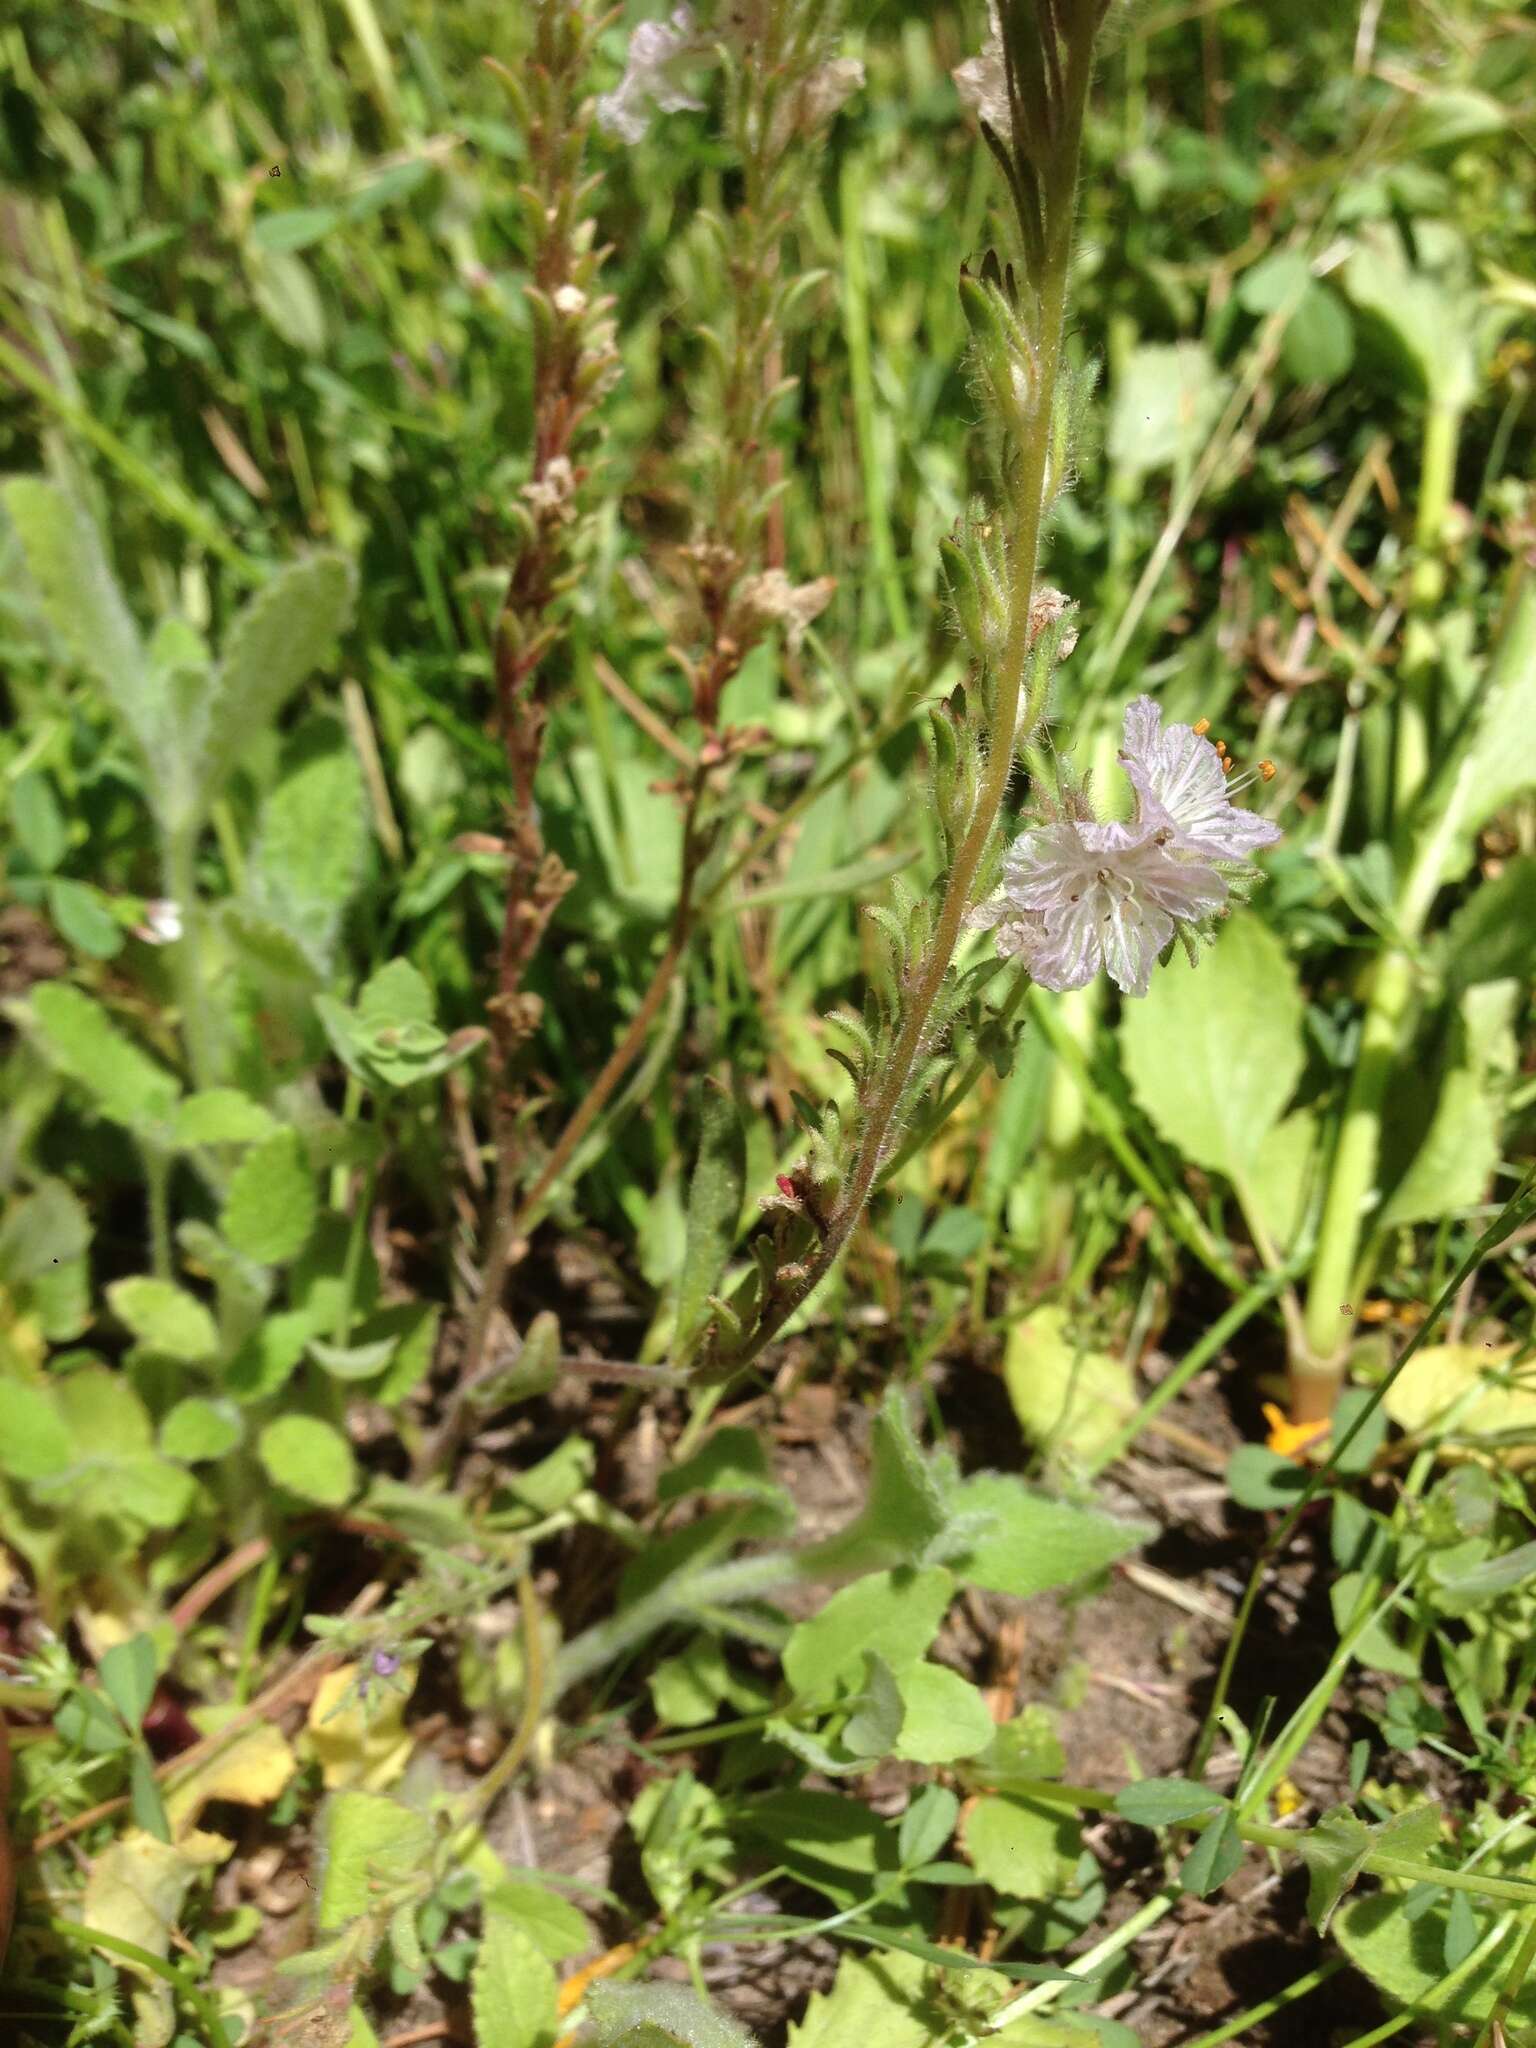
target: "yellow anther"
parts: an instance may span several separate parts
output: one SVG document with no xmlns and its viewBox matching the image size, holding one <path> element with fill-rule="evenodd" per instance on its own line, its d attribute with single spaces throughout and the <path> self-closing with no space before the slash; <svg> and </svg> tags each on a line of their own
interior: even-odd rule
<svg viewBox="0 0 1536 2048">
<path fill-rule="evenodd" d="M 1194 725 L 1192 729 L 1196 736 L 1204 736 L 1209 730 L 1211 721 L 1203 716 Z"/>
<path fill-rule="evenodd" d="M 1267 758 L 1260 761 L 1258 765 L 1258 771 L 1262 780 L 1267 782 L 1273 779 L 1277 771 L 1273 761 Z"/>
</svg>

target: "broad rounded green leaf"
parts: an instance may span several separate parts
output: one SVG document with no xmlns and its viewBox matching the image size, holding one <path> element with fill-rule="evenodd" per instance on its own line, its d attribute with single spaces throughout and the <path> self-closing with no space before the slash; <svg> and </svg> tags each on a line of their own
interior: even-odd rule
<svg viewBox="0 0 1536 2048">
<path fill-rule="evenodd" d="M 14 1288 L 47 1276 L 55 1268 L 81 1259 L 91 1240 L 91 1224 L 85 1208 L 63 1180 L 50 1177 L 9 1209 L 0 1228 L 0 1284 Z"/>
<path fill-rule="evenodd" d="M 1445 1958 L 1449 1912 L 1443 1896 L 1411 1917 L 1403 1910 L 1403 1896 L 1394 1890 L 1350 1899 L 1335 1916 L 1330 1930 L 1351 1963 L 1373 1981 L 1395 2005 L 1475 2027 L 1488 2019 L 1499 1991 L 1509 1976 L 1510 1958 L 1506 1947 L 1491 1953 L 1449 1992 L 1440 1990 L 1448 1971 Z M 1508 2016 L 1521 2031 L 1506 2030 L 1505 2038 L 1512 2048 L 1536 2022 L 1536 1984 L 1528 1977 Z"/>
<path fill-rule="evenodd" d="M 205 1145 L 256 1143 L 269 1135 L 276 1128 L 269 1111 L 235 1088 L 219 1087 L 191 1094 L 178 1106 L 173 1128 L 173 1142 L 182 1149 Z"/>
<path fill-rule="evenodd" d="M 1303 1001 L 1294 968 L 1279 941 L 1252 913 L 1234 915 L 1196 967 L 1179 955 L 1155 976 L 1144 1001 L 1125 1005 L 1120 1030 L 1121 1054 L 1135 1094 L 1161 1136 L 1194 1163 L 1241 1182 L 1258 1147 L 1279 1119 L 1298 1081 L 1304 1060 Z"/>
<path fill-rule="evenodd" d="M 1307 286 L 1286 327 L 1280 352 L 1287 371 L 1300 383 L 1332 384 L 1346 375 L 1354 362 L 1354 333 L 1350 313 L 1340 297 L 1327 286 L 1313 280 Z"/>
<path fill-rule="evenodd" d="M 330 728 L 330 744 L 311 748 L 265 799 L 250 867 L 249 898 L 253 914 L 285 930 L 320 972 L 330 969 L 345 910 L 364 879 L 369 838 L 362 770 L 340 726 Z"/>
<path fill-rule="evenodd" d="M 477 2039 L 489 2048 L 551 2048 L 557 2029 L 557 1982 L 553 1966 L 539 1944 L 492 1892 L 487 1898 L 481 1945 L 471 1976 L 471 2003 Z"/>
<path fill-rule="evenodd" d="M 96 959 L 113 959 L 122 949 L 125 939 L 124 928 L 113 915 L 102 892 L 87 884 L 55 876 L 47 884 L 47 901 L 50 917 L 62 937 L 79 952 Z"/>
<path fill-rule="evenodd" d="M 984 1881 L 1006 1896 L 1028 1899 L 1050 1899 L 1063 1890 L 1072 1878 L 1081 1849 L 1081 1829 L 1075 1814 L 1021 1797 L 988 1794 L 978 1798 L 969 1810 L 961 1830 L 966 1855 Z"/>
<path fill-rule="evenodd" d="M 1252 1510 L 1261 1511 L 1292 1506 L 1305 1486 L 1308 1475 L 1300 1464 L 1259 1444 L 1246 1444 L 1236 1448 L 1228 1461 L 1225 1475 L 1228 1491 L 1236 1504 Z"/>
<path fill-rule="evenodd" d="M 1246 1168 L 1246 1192 L 1258 1217 L 1276 1245 L 1285 1251 L 1296 1242 L 1315 1188 L 1320 1166 L 1320 1131 L 1317 1117 L 1311 1110 L 1295 1110 L 1267 1130 Z"/>
<path fill-rule="evenodd" d="M 1132 350 L 1112 391 L 1107 443 L 1110 456 L 1116 467 L 1135 477 L 1180 463 L 1192 462 L 1199 454 L 1223 407 L 1227 382 L 1200 341 L 1184 340 L 1172 344 L 1148 343 Z"/>
<path fill-rule="evenodd" d="M 382 1795 L 347 1788 L 337 1793 L 323 1809 L 324 1869 L 318 1916 L 319 1928 L 328 1932 L 345 1926 L 370 1908 L 382 1888 L 418 1875 L 430 1853 L 434 1831 L 429 1817 Z"/>
<path fill-rule="evenodd" d="M 973 2015 L 973 2036 L 991 2048 L 1123 2048 L 1134 2048 L 1134 2037 L 1111 2021 L 1088 2021 L 1045 2014 L 1024 2014 L 998 2032 L 990 2018 L 1019 1989 L 997 1970 L 953 1968 L 942 1972 L 922 1953 L 904 1953 L 893 1947 L 878 1953 L 844 1952 L 830 1990 L 812 1993 L 803 2017 L 789 2029 L 787 2048 L 929 2048 L 960 2036 L 956 2021 L 957 2010 Z"/>
<path fill-rule="evenodd" d="M 309 1238 L 319 1208 L 316 1184 L 297 1131 L 282 1128 L 247 1153 L 230 1180 L 220 1222 L 221 1233 L 235 1250 L 260 1265 L 274 1265 L 296 1257 Z"/>
<path fill-rule="evenodd" d="M 547 1886 L 530 1879 L 508 1877 L 500 1880 L 483 1893 L 484 1911 L 509 1919 L 553 1962 L 581 1953 L 592 1941 L 592 1930 L 582 1913 L 566 1899 Z"/>
<path fill-rule="evenodd" d="M 6 1381 L 0 1385 L 0 1398 L 4 1407 L 4 1426 L 0 1430 L 0 1472 L 11 1478 L 23 1481 L 49 1477 L 69 1469 L 75 1456 L 70 1433 L 49 1392 L 20 1382 Z"/>
<path fill-rule="evenodd" d="M 220 1459 L 236 1446 L 243 1433 L 239 1410 L 232 1401 L 218 1401 L 199 1396 L 189 1396 L 177 1403 L 165 1417 L 160 1429 L 160 1447 L 166 1456 L 183 1463 L 195 1463 Z"/>
<path fill-rule="evenodd" d="M 1065 1312 L 1056 1304 L 1045 1304 L 1015 1323 L 1010 1332 L 1004 1359 L 1004 1379 L 1020 1426 L 1032 1441 L 1085 1462 L 1111 1442 L 1137 1404 L 1132 1375 L 1123 1361 L 1078 1345 L 1069 1337 Z"/>
<path fill-rule="evenodd" d="M 946 1764 L 984 1751 L 994 1738 L 995 1726 L 981 1691 L 953 1671 L 934 1662 L 920 1662 L 896 1673 L 896 1685 L 903 1711 L 894 1753 L 903 1760 L 930 1765 Z"/>
<path fill-rule="evenodd" d="M 895 1670 L 924 1656 L 937 1632 L 954 1590 L 950 1574 L 941 1568 L 872 1572 L 833 1594 L 817 1614 L 798 1624 L 791 1633 L 783 1655 L 785 1675 L 798 1697 L 826 1699 L 844 1682 L 860 1680 L 865 1653 L 874 1652 Z"/>
<path fill-rule="evenodd" d="M 287 1491 L 323 1506 L 339 1507 L 349 1499 L 357 1486 L 357 1469 L 351 1446 L 338 1430 L 322 1420 L 302 1415 L 285 1415 L 266 1425 L 258 1439 L 258 1454 L 269 1477 Z"/>
<path fill-rule="evenodd" d="M 1480 1344 L 1444 1344 L 1422 1348 L 1407 1361 L 1383 1394 L 1383 1407 L 1394 1422 L 1411 1433 L 1433 1432 L 1439 1422 L 1455 1407 L 1457 1435 L 1476 1440 L 1505 1431 L 1536 1429 L 1536 1392 L 1524 1377 L 1510 1374 L 1519 1349 L 1513 1343 L 1486 1348 Z M 1465 1406 L 1458 1405 L 1470 1394 Z"/>
<path fill-rule="evenodd" d="M 155 1351 L 190 1364 L 208 1359 L 217 1351 L 218 1339 L 213 1319 L 202 1302 L 169 1281 L 142 1275 L 117 1281 L 107 1288 L 107 1299 L 113 1311 L 139 1341 Z"/>
<path fill-rule="evenodd" d="M 435 1001 L 430 985 L 416 967 L 404 957 L 387 962 L 372 974 L 359 992 L 356 1013 L 362 1024 L 371 1030 L 433 1024 L 436 1013 Z"/>
<path fill-rule="evenodd" d="M 721 2013 L 687 1986 L 671 1983 L 617 1983 L 600 1981 L 592 1985 L 586 1997 L 595 2048 L 757 2048 L 752 2035 L 742 2024 Z M 523 2048 L 523 2037 L 517 2036 L 512 2048 Z"/>
<path fill-rule="evenodd" d="M 1100 1511 L 1046 1498 L 1015 1478 L 999 1473 L 982 1473 L 962 1484 L 955 1502 L 960 1515 L 977 1515 L 983 1530 L 966 1554 L 963 1576 L 985 1589 L 1023 1597 L 1075 1583 L 1098 1573 L 1154 1536 L 1154 1525 L 1119 1520 Z"/>
</svg>

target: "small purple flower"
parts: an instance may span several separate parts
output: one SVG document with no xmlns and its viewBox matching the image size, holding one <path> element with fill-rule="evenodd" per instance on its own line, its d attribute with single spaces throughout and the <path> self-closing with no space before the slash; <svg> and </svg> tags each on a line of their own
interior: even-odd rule
<svg viewBox="0 0 1536 2048">
<path fill-rule="evenodd" d="M 397 1654 L 383 1649 L 376 1649 L 371 1656 L 373 1674 L 382 1679 L 392 1678 L 400 1670 L 401 1660 Z"/>
</svg>

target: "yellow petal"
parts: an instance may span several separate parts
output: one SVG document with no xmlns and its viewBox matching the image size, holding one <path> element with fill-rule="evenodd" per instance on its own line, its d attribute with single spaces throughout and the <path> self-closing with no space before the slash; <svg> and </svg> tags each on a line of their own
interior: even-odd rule
<svg viewBox="0 0 1536 2048">
<path fill-rule="evenodd" d="M 1326 1418 L 1300 1424 L 1289 1421 L 1282 1410 L 1272 1403 L 1265 1402 L 1261 1410 L 1270 1428 L 1266 1441 L 1268 1450 L 1280 1456 L 1296 1458 L 1329 1432 L 1331 1425 Z"/>
</svg>

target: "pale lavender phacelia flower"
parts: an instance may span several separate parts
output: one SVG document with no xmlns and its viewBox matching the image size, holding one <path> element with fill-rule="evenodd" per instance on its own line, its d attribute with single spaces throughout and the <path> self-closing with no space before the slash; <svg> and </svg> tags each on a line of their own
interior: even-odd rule
<svg viewBox="0 0 1536 2048">
<path fill-rule="evenodd" d="M 1123 744 L 1119 756 L 1136 791 L 1141 814 L 1172 824 L 1179 852 L 1226 860 L 1247 860 L 1255 850 L 1280 838 L 1280 828 L 1272 821 L 1235 807 L 1231 800 L 1234 784 L 1228 779 L 1215 745 L 1182 722 L 1162 730 L 1160 709 L 1151 698 L 1143 695 L 1126 708 Z"/>
<path fill-rule="evenodd" d="M 1008 137 L 1011 123 L 1006 70 L 997 0 L 989 0 L 989 34 L 978 55 L 957 66 L 951 74 L 962 101 L 1000 136 Z"/>
<path fill-rule="evenodd" d="M 638 143 L 645 135 L 652 113 L 702 108 L 703 102 L 686 91 L 677 80 L 676 72 L 685 65 L 698 62 L 709 53 L 707 40 L 697 31 L 691 7 L 680 4 L 666 21 L 641 22 L 631 33 L 624 74 L 614 91 L 599 97 L 596 110 L 599 126 L 628 144 Z"/>
<path fill-rule="evenodd" d="M 1184 724 L 1162 729 L 1159 708 L 1144 696 L 1127 708 L 1121 757 L 1137 795 L 1137 815 L 1130 823 L 1102 823 L 1070 814 L 1024 832 L 1009 849 L 1000 888 L 969 914 L 969 925 L 995 929 L 998 951 L 1021 959 L 1039 985 L 1057 991 L 1083 986 L 1104 968 L 1126 994 L 1146 994 L 1152 966 L 1180 925 L 1191 925 L 1224 907 L 1229 893 L 1225 874 L 1246 865 L 1249 853 L 1280 836 L 1277 825 L 1233 807 L 1231 784 L 1215 747 Z"/>
</svg>

